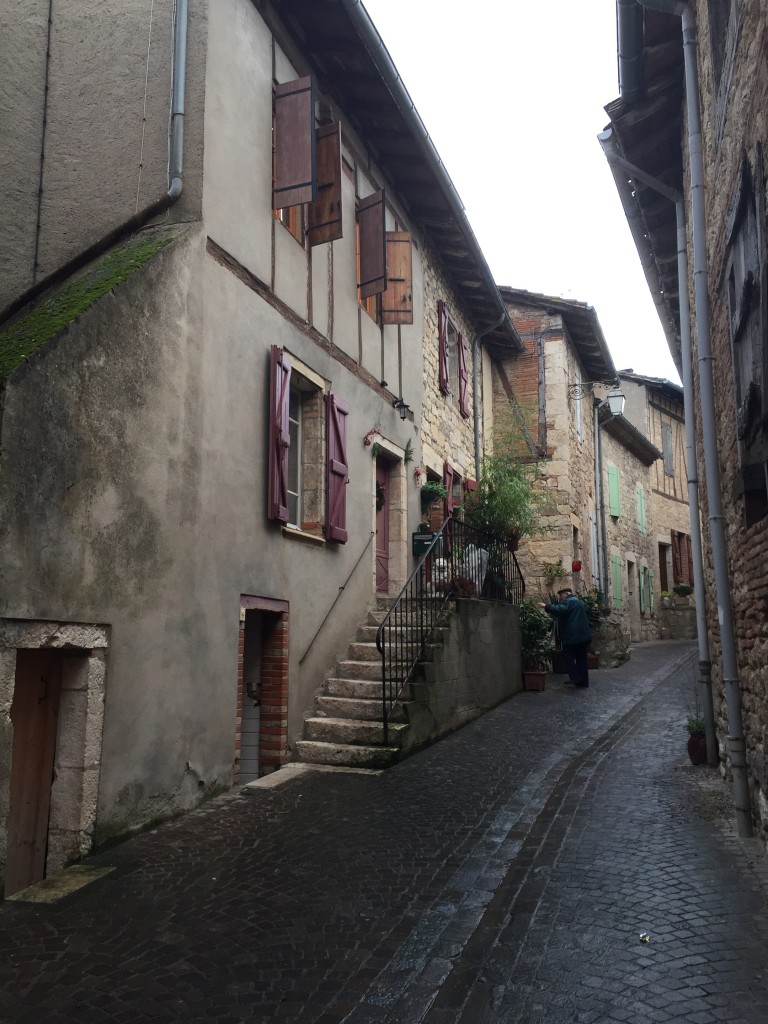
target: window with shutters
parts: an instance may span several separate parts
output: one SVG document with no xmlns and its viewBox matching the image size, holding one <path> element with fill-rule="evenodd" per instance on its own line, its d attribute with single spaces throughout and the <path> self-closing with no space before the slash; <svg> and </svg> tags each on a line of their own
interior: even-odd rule
<svg viewBox="0 0 768 1024">
<path fill-rule="evenodd" d="M 384 190 L 380 190 L 358 201 L 356 213 L 356 250 L 358 302 L 377 323 L 381 323 L 381 296 L 387 289 L 387 246 L 385 224 L 385 197 Z"/>
<path fill-rule="evenodd" d="M 641 533 L 646 533 L 645 491 L 642 485 L 638 483 L 636 486 L 636 520 L 638 528 Z"/>
<path fill-rule="evenodd" d="M 439 377 L 438 384 L 441 392 L 459 407 L 459 411 L 465 419 L 471 415 L 469 400 L 469 355 L 466 340 L 449 316 L 445 303 L 441 299 L 438 303 L 438 349 Z"/>
<path fill-rule="evenodd" d="M 765 188 L 762 153 L 758 151 L 754 173 L 746 157 L 743 162 L 740 183 L 727 218 L 728 261 L 726 271 L 726 286 L 735 391 L 738 409 L 736 426 L 739 446 L 741 481 L 739 489 L 744 498 L 746 519 L 748 526 L 768 515 L 768 359 L 768 243 L 766 229 L 764 192 Z"/>
<path fill-rule="evenodd" d="M 324 517 L 324 491 L 323 456 L 325 445 L 323 414 L 323 390 L 319 379 L 282 349 L 273 345 L 271 357 L 270 406 L 268 477 L 268 516 L 289 527 L 319 536 L 322 532 Z"/>
<path fill-rule="evenodd" d="M 609 465 L 607 469 L 608 483 L 609 514 L 614 517 L 618 517 L 621 513 L 620 492 L 620 472 L 618 467 Z"/>
<path fill-rule="evenodd" d="M 300 243 L 304 244 L 305 230 L 305 204 L 313 202 L 317 197 L 317 156 L 315 118 L 315 86 L 313 77 L 309 76 L 286 83 L 275 83 L 273 95 L 273 209 L 276 217 Z"/>
</svg>

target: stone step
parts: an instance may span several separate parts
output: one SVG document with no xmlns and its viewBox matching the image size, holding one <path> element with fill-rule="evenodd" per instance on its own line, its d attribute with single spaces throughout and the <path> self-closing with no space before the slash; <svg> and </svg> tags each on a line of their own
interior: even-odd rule
<svg viewBox="0 0 768 1024">
<path fill-rule="evenodd" d="M 355 641 L 350 644 L 348 654 L 351 660 L 381 663 L 381 657 L 375 643 Z"/>
<path fill-rule="evenodd" d="M 381 701 L 382 693 L 382 684 L 380 678 L 376 680 L 331 677 L 326 680 L 325 691 L 324 695 L 339 697 L 344 697 L 377 700 Z"/>
<path fill-rule="evenodd" d="M 380 660 L 375 662 L 371 661 L 350 660 L 339 661 L 338 666 L 338 674 L 343 677 L 354 679 L 364 679 L 381 681 L 382 668 Z"/>
<path fill-rule="evenodd" d="M 385 769 L 396 763 L 400 755 L 399 749 L 394 747 L 375 747 L 304 740 L 299 740 L 296 745 L 298 755 L 301 761 L 308 763 L 333 765 L 337 766 Z"/>
<path fill-rule="evenodd" d="M 342 696 L 323 695 L 318 697 L 316 701 L 316 708 L 319 715 L 324 717 L 355 720 L 382 721 L 382 709 L 381 690 L 379 686 L 378 693 L 374 699 Z M 404 720 L 404 712 L 399 706 L 393 709 L 391 720 Z"/>
<path fill-rule="evenodd" d="M 366 746 L 383 744 L 383 722 L 315 717 L 305 719 L 305 734 L 307 739 L 339 744 L 354 744 Z M 409 726 L 404 723 L 390 723 L 388 733 L 389 745 L 400 746 Z"/>
<path fill-rule="evenodd" d="M 373 625 L 365 625 L 358 628 L 355 642 L 375 644 L 378 627 Z M 417 626 L 411 626 L 407 627 L 400 627 L 392 631 L 393 639 L 395 634 L 407 639 L 419 639 L 421 634 L 421 627 Z M 432 636 L 436 637 L 445 632 L 446 627 L 438 625 L 433 630 Z"/>
</svg>

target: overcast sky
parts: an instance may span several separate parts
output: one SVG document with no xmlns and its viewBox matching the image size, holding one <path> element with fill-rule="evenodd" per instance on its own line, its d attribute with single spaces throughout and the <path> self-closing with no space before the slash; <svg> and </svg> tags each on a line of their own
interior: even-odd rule
<svg viewBox="0 0 768 1024">
<path fill-rule="evenodd" d="M 615 0 L 475 0 L 467 5 L 439 0 L 363 0 L 378 29 L 453 180 L 497 283 L 587 302 L 595 307 L 617 367 L 678 380 L 608 166 L 595 137 L 608 123 L 603 107 L 618 96 Z"/>
</svg>

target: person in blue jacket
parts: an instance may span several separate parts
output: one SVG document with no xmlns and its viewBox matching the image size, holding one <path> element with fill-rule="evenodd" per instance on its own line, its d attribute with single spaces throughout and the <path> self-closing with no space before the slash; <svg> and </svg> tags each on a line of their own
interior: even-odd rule
<svg viewBox="0 0 768 1024">
<path fill-rule="evenodd" d="M 569 674 L 569 679 L 576 687 L 585 688 L 589 686 L 589 679 L 587 659 L 587 649 L 592 639 L 585 605 L 568 587 L 557 592 L 558 603 L 550 604 L 540 603 L 540 607 L 558 620 L 563 655 Z"/>
</svg>

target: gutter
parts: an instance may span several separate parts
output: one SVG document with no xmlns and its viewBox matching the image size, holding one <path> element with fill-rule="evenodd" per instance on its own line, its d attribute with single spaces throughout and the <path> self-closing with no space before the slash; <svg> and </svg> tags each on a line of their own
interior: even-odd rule
<svg viewBox="0 0 768 1024">
<path fill-rule="evenodd" d="M 643 6 L 680 17 L 683 36 L 693 247 L 693 275 L 697 338 L 697 353 L 704 462 L 708 485 L 708 513 L 722 656 L 722 669 L 728 720 L 728 745 L 733 784 L 733 797 L 739 836 L 746 837 L 753 835 L 737 652 L 733 617 L 717 439 L 717 412 L 715 402 L 711 344 L 705 199 L 705 179 L 699 94 L 695 16 L 691 6 L 681 0 L 638 0 Z"/>
<path fill-rule="evenodd" d="M 497 326 L 503 325 L 514 340 L 519 351 L 524 351 L 524 347 L 513 325 L 482 251 L 472 229 L 457 191 L 379 34 L 360 0 L 339 0 L 367 50 L 373 62 L 414 137 L 417 147 L 434 172 L 480 271 L 482 277 L 498 308 L 500 318 Z"/>
<path fill-rule="evenodd" d="M 37 282 L 14 300 L 0 312 L 0 326 L 46 291 L 58 285 L 125 237 L 140 229 L 151 220 L 171 207 L 181 196 L 183 188 L 183 160 L 186 68 L 188 17 L 188 0 L 176 0 L 174 31 L 173 65 L 169 151 L 169 186 L 167 192 L 48 275 Z"/>
</svg>

